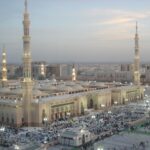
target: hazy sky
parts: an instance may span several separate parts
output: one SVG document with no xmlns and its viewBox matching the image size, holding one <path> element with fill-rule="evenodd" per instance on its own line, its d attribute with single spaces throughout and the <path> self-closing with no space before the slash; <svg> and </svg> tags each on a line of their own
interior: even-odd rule
<svg viewBox="0 0 150 150">
<path fill-rule="evenodd" d="M 32 57 L 34 61 L 45 60 L 48 62 L 108 62 L 113 61 L 117 62 L 122 61 L 133 61 L 134 51 L 134 42 L 133 40 L 135 32 L 135 21 L 137 20 L 139 23 L 140 47 L 142 61 L 150 61 L 150 0 L 28 0 L 31 24 L 31 43 Z M 24 7 L 24 0 L 0 0 L 0 46 L 2 49 L 2 43 L 5 43 L 7 50 L 7 58 L 9 63 L 22 61 L 22 42 L 23 28 L 22 23 Z"/>
</svg>

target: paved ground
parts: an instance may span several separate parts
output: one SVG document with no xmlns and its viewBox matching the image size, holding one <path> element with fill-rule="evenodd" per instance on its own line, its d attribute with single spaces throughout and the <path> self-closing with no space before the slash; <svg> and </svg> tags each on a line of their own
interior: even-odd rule
<svg viewBox="0 0 150 150">
<path fill-rule="evenodd" d="M 121 133 L 118 135 L 114 135 L 111 137 L 107 138 L 102 141 L 97 142 L 94 146 L 94 150 L 96 150 L 100 147 L 104 149 L 103 150 L 150 150 L 150 136 L 136 133 L 127 133 L 123 132 L 125 133 Z M 145 149 L 144 148 L 145 146 Z"/>
</svg>

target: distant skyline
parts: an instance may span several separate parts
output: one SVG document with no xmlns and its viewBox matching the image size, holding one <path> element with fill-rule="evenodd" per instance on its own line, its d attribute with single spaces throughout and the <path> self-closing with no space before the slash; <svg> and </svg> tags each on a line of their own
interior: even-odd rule
<svg viewBox="0 0 150 150">
<path fill-rule="evenodd" d="M 150 1 L 148 0 L 76 0 L 28 0 L 28 4 L 31 24 L 30 29 L 31 42 L 32 60 L 37 61 L 43 60 L 51 63 L 70 62 L 133 62 L 134 56 L 134 44 L 135 26 L 135 22 L 138 21 L 139 29 L 141 61 L 150 61 L 149 57 L 150 55 Z M 23 46 L 22 42 L 23 30 L 23 24 L 22 26 L 24 7 L 24 0 L 0 0 L 0 54 L 1 56 L 3 44 L 4 43 L 6 47 L 7 57 L 7 63 L 22 63 Z"/>
</svg>

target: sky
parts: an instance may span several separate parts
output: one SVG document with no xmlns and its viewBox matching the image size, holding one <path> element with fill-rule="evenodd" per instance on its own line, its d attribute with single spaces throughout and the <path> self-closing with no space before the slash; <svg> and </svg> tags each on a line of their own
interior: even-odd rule
<svg viewBox="0 0 150 150">
<path fill-rule="evenodd" d="M 34 61 L 46 61 L 52 63 L 71 62 L 75 63 L 82 62 L 133 62 L 134 54 L 134 48 L 135 22 L 138 21 L 140 42 L 139 40 L 140 48 L 141 61 L 150 62 L 149 55 L 150 57 L 150 0 L 28 0 L 28 10 L 30 14 L 31 25 L 30 28 L 31 43 L 32 59 Z M 7 63 L 21 63 L 23 54 L 23 43 L 22 39 L 23 33 L 23 26 L 22 24 L 24 8 L 24 0 L 0 0 L 0 52 L 2 52 L 2 48 L 4 43 L 7 50 Z"/>
</svg>

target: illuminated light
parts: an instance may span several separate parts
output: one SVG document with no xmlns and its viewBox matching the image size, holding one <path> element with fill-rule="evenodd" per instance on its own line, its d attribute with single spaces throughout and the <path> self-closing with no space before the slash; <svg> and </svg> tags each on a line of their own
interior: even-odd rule
<svg viewBox="0 0 150 150">
<path fill-rule="evenodd" d="M 15 150 L 19 150 L 20 148 L 18 145 L 14 145 L 14 148 Z"/>
<path fill-rule="evenodd" d="M 103 104 L 101 104 L 101 107 L 105 107 L 105 105 Z"/>
<path fill-rule="evenodd" d="M 2 81 L 7 81 L 7 79 L 5 78 L 3 78 Z"/>
<path fill-rule="evenodd" d="M 94 115 L 92 115 L 91 118 L 94 119 L 97 117 Z"/>
<path fill-rule="evenodd" d="M 7 69 L 6 68 L 2 68 L 2 71 L 7 71 Z"/>
<path fill-rule="evenodd" d="M 45 74 L 42 70 L 41 74 L 44 75 Z"/>
<path fill-rule="evenodd" d="M 111 114 L 113 112 L 109 111 L 108 110 L 108 114 Z"/>
<path fill-rule="evenodd" d="M 84 133 L 84 130 L 82 128 L 80 132 L 83 133 Z"/>
<path fill-rule="evenodd" d="M 115 100 L 114 104 L 118 104 L 117 100 L 116 102 Z"/>
<path fill-rule="evenodd" d="M 44 117 L 43 121 L 46 122 L 48 121 L 48 118 L 46 117 Z"/>
<path fill-rule="evenodd" d="M 44 67 L 44 64 L 41 64 L 41 67 Z"/>
<path fill-rule="evenodd" d="M 149 100 L 146 100 L 146 103 L 149 103 Z"/>
<path fill-rule="evenodd" d="M 7 53 L 2 53 L 3 56 L 7 55 L 5 54 Z"/>
<path fill-rule="evenodd" d="M 0 130 L 2 132 L 6 131 L 5 130 L 5 127 L 1 127 Z"/>
<path fill-rule="evenodd" d="M 2 63 L 6 63 L 6 60 L 2 60 Z"/>
<path fill-rule="evenodd" d="M 69 112 L 67 112 L 67 115 L 70 116 L 72 114 Z"/>
</svg>

